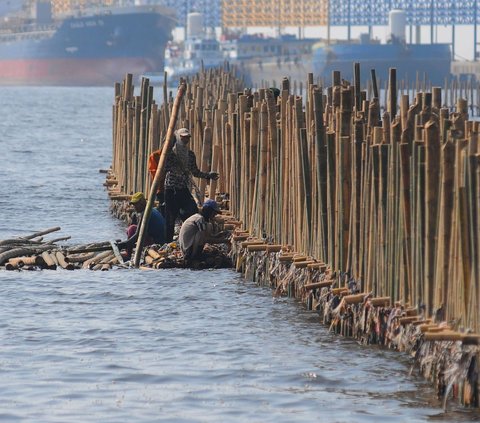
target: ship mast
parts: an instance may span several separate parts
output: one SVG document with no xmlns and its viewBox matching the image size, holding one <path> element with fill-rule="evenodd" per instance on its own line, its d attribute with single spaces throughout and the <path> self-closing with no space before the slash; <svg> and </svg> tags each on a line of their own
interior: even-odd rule
<svg viewBox="0 0 480 423">
<path fill-rule="evenodd" d="M 474 59 L 473 59 L 476 63 L 477 59 L 477 0 L 475 0 L 474 3 L 473 17 L 474 31 Z"/>
<path fill-rule="evenodd" d="M 330 0 L 327 0 L 327 14 L 326 12 L 327 20 L 327 45 L 330 45 L 331 39 L 331 35 L 330 16 L 330 10 L 331 4 Z"/>
</svg>

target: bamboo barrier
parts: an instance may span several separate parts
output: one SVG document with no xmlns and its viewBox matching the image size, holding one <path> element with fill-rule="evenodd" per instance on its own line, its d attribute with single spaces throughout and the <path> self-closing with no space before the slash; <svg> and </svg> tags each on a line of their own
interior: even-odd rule
<svg viewBox="0 0 480 423">
<path fill-rule="evenodd" d="M 373 71 L 370 90 L 362 91 L 359 65 L 355 64 L 353 85 L 342 79 L 339 71 L 332 74 L 332 87 L 321 87 L 308 74 L 303 96 L 298 96 L 288 80 L 282 81 L 280 95 L 275 97 L 270 89 L 248 90 L 232 74 L 222 69 L 204 71 L 188 81 L 185 98 L 181 102 L 177 127 L 186 126 L 193 133 L 192 146 L 203 171 L 219 171 L 221 179 L 208 187 L 204 181 L 199 184 L 201 197 L 217 198 L 226 193 L 223 204 L 251 235 L 281 245 L 291 245 L 294 250 L 326 264 L 335 272 L 340 286 L 352 278 L 365 292 L 416 305 L 428 318 L 436 314 L 476 331 L 480 330 L 480 290 L 479 285 L 480 259 L 477 211 L 480 192 L 479 168 L 478 123 L 469 120 L 469 100 L 473 88 L 466 85 L 459 91 L 453 81 L 443 93 L 439 86 L 426 91 L 426 82 L 417 78 L 413 89 L 404 81 L 398 81 L 395 69 L 391 69 L 385 84 L 385 113 L 381 115 L 379 82 Z M 107 183 L 112 198 L 126 198 L 136 190 L 150 191 L 145 162 L 152 149 L 163 143 L 174 100 L 163 91 L 164 104 L 156 106 L 147 80 L 142 81 L 140 95 L 135 96 L 131 78 L 128 74 L 122 84 L 117 84 L 114 111 L 114 155 Z"/>
<path fill-rule="evenodd" d="M 248 112 L 244 112 L 244 98 L 231 96 L 226 118 L 231 124 L 224 129 L 225 144 L 234 140 L 240 147 L 231 149 L 230 166 L 226 173 L 232 175 L 235 168 L 243 169 L 242 179 L 229 182 L 231 196 L 236 199 L 229 204 L 232 215 L 242 219 L 252 235 L 283 245 L 292 244 L 295 251 L 314 256 L 337 272 L 340 285 L 352 278 L 368 292 L 419 306 L 427 317 L 441 311 L 443 318 L 477 331 L 480 323 L 479 303 L 477 206 L 478 188 L 478 125 L 468 121 L 468 105 L 464 99 L 458 99 L 456 108 L 451 112 L 441 109 L 442 93 L 438 86 L 431 92 L 416 92 L 415 100 L 410 105 L 408 96 L 399 96 L 396 73 L 392 68 L 387 87 L 387 111 L 381 118 L 377 97 L 369 99 L 356 84 L 351 86 L 334 73 L 334 86 L 325 90 L 308 81 L 305 98 L 295 96 L 285 83 L 275 106 L 270 103 L 267 90 L 260 90 Z M 251 151 L 252 145 L 256 147 L 258 166 L 247 161 L 246 151 Z M 248 120 L 233 118 L 240 113 L 248 113 Z M 276 119 L 269 119 L 269 109 L 276 111 Z M 250 181 L 249 186 L 241 185 L 244 180 Z"/>
<path fill-rule="evenodd" d="M 200 183 L 201 197 L 220 198 L 233 221 L 243 222 L 243 232 L 235 228 L 235 267 L 254 279 L 263 280 L 275 268 L 282 272 L 274 283 L 275 293 L 302 297 L 310 309 L 328 307 L 332 330 L 351 336 L 358 332 L 354 317 L 343 314 L 352 307 L 368 307 L 380 319 L 379 310 L 389 310 L 391 329 L 409 331 L 424 325 L 417 322 L 449 322 L 451 332 L 438 338 L 439 342 L 465 339 L 467 332 L 480 332 L 480 231 L 478 218 L 480 199 L 480 154 L 478 142 L 478 123 L 470 120 L 474 87 L 448 83 L 443 91 L 440 87 L 429 88 L 427 80 L 399 81 L 395 69 L 391 69 L 387 80 L 380 82 L 373 70 L 371 84 L 364 91 L 360 85 L 360 66 L 355 64 L 353 85 L 342 79 L 339 72 L 332 72 L 332 86 L 319 85 L 310 74 L 298 93 L 298 85 L 284 78 L 277 98 L 265 83 L 259 90 L 245 89 L 233 75 L 223 70 L 211 70 L 199 74 L 187 83 L 187 92 L 180 106 L 179 125 L 187 127 L 193 133 L 192 147 L 204 171 L 219 171 L 221 180 L 209 187 Z M 144 187 L 138 183 L 148 179 L 142 164 L 152 145 L 161 144 L 172 108 L 171 97 L 159 107 L 149 102 L 150 93 L 145 82 L 138 97 L 134 96 L 129 77 L 118 87 L 114 110 L 114 157 L 107 184 L 111 196 L 120 198 Z M 323 290 L 335 298 L 335 314 L 317 293 Z M 369 342 L 384 341 L 383 336 L 368 331 Z M 139 105 L 151 108 L 142 114 Z M 153 265 L 158 258 L 151 257 L 148 261 Z M 273 268 L 265 267 L 271 258 Z M 144 123 L 150 127 L 142 134 Z"/>
<path fill-rule="evenodd" d="M 163 91 L 163 104 L 157 105 L 153 97 L 153 91 L 147 78 L 142 79 L 139 95 L 135 97 L 131 74 L 127 74 L 123 82 L 115 84 L 115 103 L 113 107 L 113 153 L 112 166 L 107 178 L 109 194 L 113 199 L 119 197 L 128 200 L 130 195 L 138 191 L 143 191 L 147 197 L 150 191 L 150 182 L 146 167 L 149 154 L 163 146 L 173 106 L 173 97 L 167 95 L 167 87 Z M 193 135 L 192 146 L 201 167 L 209 171 L 213 168 L 220 170 L 220 174 L 225 174 L 225 165 L 231 165 L 225 152 L 232 145 L 225 144 L 223 133 L 223 121 L 227 97 L 227 93 L 235 93 L 243 89 L 243 83 L 232 73 L 218 68 L 197 75 L 189 81 L 185 98 L 180 107 L 179 116 L 176 127 L 187 127 Z M 219 182 L 221 191 L 225 192 L 223 181 Z M 208 143 L 204 143 L 204 137 L 207 137 Z M 233 105 L 233 99 L 229 99 Z"/>
</svg>

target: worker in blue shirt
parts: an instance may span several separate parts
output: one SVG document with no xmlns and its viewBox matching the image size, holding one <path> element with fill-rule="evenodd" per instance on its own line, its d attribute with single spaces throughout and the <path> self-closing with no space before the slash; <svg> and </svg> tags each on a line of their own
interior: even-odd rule
<svg viewBox="0 0 480 423">
<path fill-rule="evenodd" d="M 117 248 L 126 250 L 129 257 L 139 236 L 140 226 L 146 206 L 146 200 L 144 194 L 141 192 L 137 192 L 131 197 L 130 204 L 134 207 L 136 214 L 135 219 L 138 224 L 132 223 L 127 229 L 127 240 L 119 243 Z M 161 245 L 165 243 L 165 220 L 161 213 L 156 209 L 152 208 L 146 236 L 144 242 L 144 246 L 155 244 L 159 244 Z"/>
</svg>

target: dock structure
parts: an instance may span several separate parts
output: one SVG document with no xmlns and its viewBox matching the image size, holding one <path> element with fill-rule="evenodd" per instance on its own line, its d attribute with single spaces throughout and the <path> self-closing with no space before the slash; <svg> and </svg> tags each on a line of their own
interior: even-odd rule
<svg viewBox="0 0 480 423">
<path fill-rule="evenodd" d="M 273 288 L 276 295 L 288 295 L 300 299 L 336 332 L 355 337 L 365 343 L 375 343 L 411 353 L 422 371 L 447 398 L 454 395 L 466 405 L 479 407 L 480 311 L 480 150 L 478 136 L 480 123 L 469 119 L 467 100 L 458 97 L 452 107 L 445 107 L 440 86 L 416 94 L 413 100 L 399 90 L 395 69 L 390 70 L 385 111 L 381 111 L 378 88 L 373 81 L 372 95 L 360 86 L 360 66 L 356 63 L 354 83 L 345 82 L 337 71 L 332 74 L 332 86 L 320 87 L 308 74 L 305 96 L 294 95 L 288 78 L 280 82 L 278 91 L 264 88 L 255 91 L 242 87 L 242 81 L 223 69 L 205 71 L 189 82 L 176 127 L 188 127 L 193 135 L 193 147 L 205 171 L 218 171 L 222 178 L 208 186 L 199 184 L 201 198 L 208 196 L 223 201 L 227 217 L 234 226 L 232 255 L 236 268 L 248 277 Z M 107 180 L 115 213 L 121 216 L 130 193 L 149 189 L 146 161 L 149 153 L 161 145 L 173 99 L 164 91 L 164 104 L 156 106 L 147 80 L 143 80 L 140 96 L 134 96 L 130 75 L 116 90 L 114 113 L 114 153 L 112 170 Z"/>
</svg>

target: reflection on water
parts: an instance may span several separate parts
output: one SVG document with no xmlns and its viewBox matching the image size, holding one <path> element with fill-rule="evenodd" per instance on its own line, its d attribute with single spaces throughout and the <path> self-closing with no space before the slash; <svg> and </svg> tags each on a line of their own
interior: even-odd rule
<svg viewBox="0 0 480 423">
<path fill-rule="evenodd" d="M 245 281 L 230 270 L 196 272 L 185 270 L 95 272 L 79 270 L 72 272 L 59 270 L 38 272 L 0 272 L 0 375 L 0 420 L 5 421 L 70 422 L 100 421 L 117 422 L 285 422 L 300 421 L 345 422 L 476 421 L 480 414 L 469 410 L 443 412 L 431 386 L 416 375 L 409 376 L 409 357 L 392 351 L 360 346 L 354 341 L 329 334 L 316 315 L 291 299 L 273 299 L 270 291 Z M 0 88 L 3 101 L 0 105 L 3 160 L 0 169 L 0 210 L 0 239 L 57 225 L 77 243 L 123 238 L 124 226 L 110 217 L 102 175 L 97 170 L 109 167 L 110 155 L 112 90 L 105 88 Z"/>
</svg>

